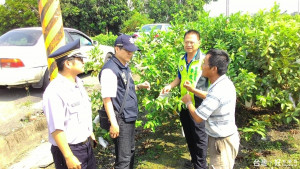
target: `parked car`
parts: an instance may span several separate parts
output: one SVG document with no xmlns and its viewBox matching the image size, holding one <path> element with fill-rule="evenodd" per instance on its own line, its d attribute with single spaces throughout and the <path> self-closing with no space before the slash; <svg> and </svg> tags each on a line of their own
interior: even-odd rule
<svg viewBox="0 0 300 169">
<path fill-rule="evenodd" d="M 48 67 L 46 50 L 44 42 L 44 38 L 41 27 L 31 27 L 29 28 L 22 28 L 14 29 L 0 36 L 0 87 L 6 86 L 7 87 L 22 87 L 30 85 L 35 88 L 41 88 L 45 89 L 49 83 L 49 74 Z M 87 52 L 93 48 L 98 43 L 94 41 L 85 34 L 75 29 L 69 28 L 64 28 L 65 39 L 66 43 L 72 42 L 77 39 L 80 39 L 81 46 L 80 49 L 83 54 L 87 56 Z M 100 45 L 100 48 L 103 52 L 101 57 L 104 61 L 107 58 L 111 57 L 114 52 L 113 47 L 108 46 Z M 88 57 L 85 61 L 89 61 Z"/>
<path fill-rule="evenodd" d="M 134 39 L 135 38 L 137 38 L 142 35 L 141 34 L 143 31 L 145 34 L 149 34 L 153 28 L 155 32 L 156 31 L 158 30 L 167 32 L 168 30 L 171 26 L 170 24 L 164 23 L 156 23 L 154 24 L 147 24 L 141 27 L 141 29 L 140 29 L 136 32 L 133 34 Z M 158 34 L 155 35 L 158 36 Z"/>
</svg>

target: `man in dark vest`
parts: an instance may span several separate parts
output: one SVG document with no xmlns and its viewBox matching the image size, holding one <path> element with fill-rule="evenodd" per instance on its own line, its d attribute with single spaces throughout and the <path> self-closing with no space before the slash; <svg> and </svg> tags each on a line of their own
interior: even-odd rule
<svg viewBox="0 0 300 169">
<path fill-rule="evenodd" d="M 200 44 L 200 35 L 198 31 L 190 30 L 185 33 L 184 38 L 184 47 L 186 54 L 179 60 L 178 67 L 178 76 L 168 85 L 163 88 L 161 93 L 167 93 L 173 88 L 179 85 L 180 86 L 181 98 L 188 93 L 191 95 L 191 103 L 194 105 L 199 106 L 205 97 L 208 86 L 208 79 L 202 76 L 202 70 L 201 65 L 205 57 L 205 55 L 201 52 L 199 48 Z M 191 117 L 187 108 L 183 107 L 180 113 L 180 118 L 190 153 L 191 157 L 191 162 L 194 168 L 195 169 L 201 169 L 206 168 L 207 140 L 209 138 L 205 132 L 205 126 L 204 122 L 200 123 L 196 123 Z M 184 165 L 190 166 L 188 162 Z"/>
<path fill-rule="evenodd" d="M 135 90 L 144 89 L 150 89 L 150 84 L 146 82 L 136 85 L 134 83 L 131 72 L 130 67 L 129 69 L 128 64 L 132 57 L 135 51 L 139 49 L 134 45 L 134 41 L 131 36 L 123 34 L 118 37 L 115 42 L 115 54 L 103 67 L 99 75 L 99 79 L 101 86 L 101 92 L 105 109 L 110 121 L 111 125 L 109 130 L 111 138 L 113 138 L 114 143 L 115 147 L 116 158 L 114 168 L 117 169 L 132 169 L 134 161 L 135 141 L 134 142 L 135 134 L 135 122 L 137 118 L 138 110 L 138 103 L 136 94 Z M 129 82 L 129 89 L 127 97 L 125 101 L 125 105 L 122 112 L 119 114 L 124 97 L 127 85 Z"/>
</svg>

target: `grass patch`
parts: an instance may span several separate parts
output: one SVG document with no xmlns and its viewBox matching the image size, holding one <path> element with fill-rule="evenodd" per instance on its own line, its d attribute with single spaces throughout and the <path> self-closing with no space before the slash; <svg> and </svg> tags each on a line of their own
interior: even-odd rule
<svg viewBox="0 0 300 169">
<path fill-rule="evenodd" d="M 26 107 L 31 107 L 33 105 L 33 101 L 29 100 L 26 101 L 21 104 L 22 108 L 23 106 Z"/>
<path fill-rule="evenodd" d="M 267 132 L 267 140 L 262 140 L 258 135 L 254 135 L 251 140 L 252 141 L 247 142 L 243 140 L 241 142 L 242 148 L 241 146 L 240 152 L 236 161 L 235 167 L 240 168 L 253 168 L 257 167 L 270 168 L 289 168 L 296 169 L 300 168 L 300 148 L 299 144 L 300 136 L 300 132 L 299 125 L 295 125 L 292 129 L 285 130 L 283 131 L 277 128 L 271 129 Z"/>
<path fill-rule="evenodd" d="M 296 169 L 300 168 L 300 148 L 299 144 L 300 136 L 300 129 L 298 125 L 281 130 L 282 126 L 278 128 L 269 129 L 267 133 L 267 140 L 262 140 L 260 135 L 255 134 L 249 142 L 241 139 L 240 150 L 235 163 L 235 168 L 243 169 L 256 168 L 276 168 L 280 169 L 283 168 Z M 173 118 L 169 122 L 164 124 L 160 127 L 158 127 L 155 133 L 137 127 L 136 144 L 136 150 L 134 168 L 139 169 L 183 169 L 186 161 L 190 159 L 188 150 L 185 139 L 181 133 L 181 129 Z M 111 141 L 108 149 L 102 149 L 100 145 L 96 150 L 96 157 L 99 168 L 112 168 L 114 163 L 114 147 Z"/>
<path fill-rule="evenodd" d="M 94 84 L 84 84 L 83 86 L 87 88 L 90 88 L 94 86 Z"/>
<path fill-rule="evenodd" d="M 169 123 L 159 127 L 155 133 L 148 131 L 144 133 L 143 137 L 137 140 L 138 145 L 137 150 L 136 163 L 135 167 L 138 168 L 184 168 L 183 166 L 186 161 L 189 160 L 189 155 L 185 139 L 181 134 L 181 129 L 174 125 Z"/>
</svg>

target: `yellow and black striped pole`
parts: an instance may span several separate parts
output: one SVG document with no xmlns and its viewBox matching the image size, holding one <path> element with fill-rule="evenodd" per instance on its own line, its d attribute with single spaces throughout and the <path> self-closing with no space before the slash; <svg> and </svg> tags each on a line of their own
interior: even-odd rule
<svg viewBox="0 0 300 169">
<path fill-rule="evenodd" d="M 64 45 L 65 45 L 65 39 L 64 35 L 63 24 L 59 0 L 38 0 L 39 11 L 41 23 L 43 31 L 44 38 L 47 55 L 48 56 L 60 47 Z M 50 78 L 50 80 L 52 80 L 56 77 L 58 72 L 55 60 L 51 58 L 50 60 L 48 57 L 48 67 Z"/>
</svg>

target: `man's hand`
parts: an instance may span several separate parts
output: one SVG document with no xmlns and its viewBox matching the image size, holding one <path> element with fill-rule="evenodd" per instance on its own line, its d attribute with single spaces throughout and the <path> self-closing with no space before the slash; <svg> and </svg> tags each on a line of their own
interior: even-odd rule
<svg viewBox="0 0 300 169">
<path fill-rule="evenodd" d="M 56 143 L 63 155 L 66 161 L 66 162 L 68 169 L 81 169 L 81 163 L 78 159 L 78 158 L 74 156 L 68 144 L 64 131 L 60 130 L 56 130 L 52 133 L 51 133 Z"/>
<path fill-rule="evenodd" d="M 183 85 L 188 91 L 193 93 L 197 96 L 203 99 L 205 99 L 207 94 L 207 92 L 205 91 L 199 90 L 201 89 L 197 89 L 191 86 L 193 85 L 188 81 L 185 81 Z"/>
<path fill-rule="evenodd" d="M 146 81 L 142 83 L 137 85 L 137 88 L 140 89 L 145 89 L 150 90 L 150 83 L 147 81 Z"/>
<path fill-rule="evenodd" d="M 185 87 L 189 92 L 193 92 L 194 88 L 193 88 L 191 83 L 187 80 L 186 80 L 183 85 L 183 87 Z"/>
<path fill-rule="evenodd" d="M 111 124 L 110 129 L 110 134 L 111 138 L 117 138 L 119 135 L 119 125 L 117 124 Z"/>
<path fill-rule="evenodd" d="M 192 101 L 192 99 L 190 95 L 188 94 L 184 95 L 184 97 L 183 95 L 182 100 L 185 104 Z"/>
<path fill-rule="evenodd" d="M 78 158 L 73 155 L 72 156 L 65 158 L 68 169 L 81 169 L 81 163 L 78 159 Z"/>
<path fill-rule="evenodd" d="M 160 94 L 164 94 L 170 92 L 171 89 L 179 85 L 181 81 L 178 77 L 178 76 L 172 81 L 174 82 L 172 82 L 168 85 L 163 88 Z"/>
<path fill-rule="evenodd" d="M 171 89 L 171 85 L 168 85 L 166 86 L 162 89 L 161 94 L 164 94 L 170 92 Z"/>
</svg>

